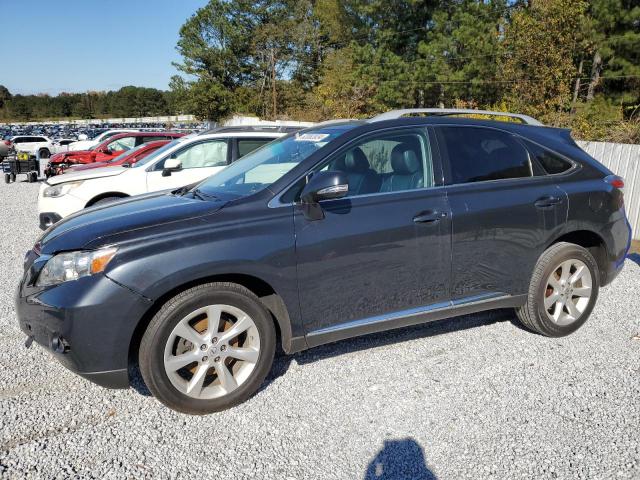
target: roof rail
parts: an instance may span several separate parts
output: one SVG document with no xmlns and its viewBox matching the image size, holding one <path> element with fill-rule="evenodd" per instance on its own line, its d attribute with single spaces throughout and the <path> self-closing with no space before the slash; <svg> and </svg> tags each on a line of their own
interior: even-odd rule
<svg viewBox="0 0 640 480">
<path fill-rule="evenodd" d="M 288 133 L 295 132 L 308 127 L 299 126 L 277 125 L 239 125 L 235 126 L 225 126 L 217 127 L 198 133 L 202 135 L 217 133 L 227 133 L 250 132 L 265 132 Z"/>
<path fill-rule="evenodd" d="M 526 124 L 530 125 L 543 126 L 541 122 L 527 115 L 514 113 L 471 109 L 451 109 L 429 108 L 414 108 L 410 109 L 402 109 L 389 111 L 373 117 L 368 121 L 373 122 L 386 120 L 397 119 L 405 115 L 422 113 L 437 116 L 467 115 L 471 114 L 476 115 L 485 115 L 507 117 L 515 118 Z"/>
</svg>

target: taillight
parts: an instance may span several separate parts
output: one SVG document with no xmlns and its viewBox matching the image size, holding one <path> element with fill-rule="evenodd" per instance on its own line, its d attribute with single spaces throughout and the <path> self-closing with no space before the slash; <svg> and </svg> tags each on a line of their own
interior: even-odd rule
<svg viewBox="0 0 640 480">
<path fill-rule="evenodd" d="M 618 189 L 623 189 L 624 187 L 624 181 L 622 177 L 615 175 L 610 175 L 604 178 L 605 182 Z"/>
<path fill-rule="evenodd" d="M 12 143 L 8 140 L 5 140 L 4 143 L 5 145 L 10 146 L 11 144 Z"/>
</svg>

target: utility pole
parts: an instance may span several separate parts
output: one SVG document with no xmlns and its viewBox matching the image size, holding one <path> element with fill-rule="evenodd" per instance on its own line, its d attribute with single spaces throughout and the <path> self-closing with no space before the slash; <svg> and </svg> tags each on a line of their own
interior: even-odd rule
<svg viewBox="0 0 640 480">
<path fill-rule="evenodd" d="M 273 120 L 276 120 L 277 113 L 276 92 L 276 78 L 275 59 L 274 50 L 272 46 L 271 50 L 272 82 L 272 92 Z"/>
</svg>

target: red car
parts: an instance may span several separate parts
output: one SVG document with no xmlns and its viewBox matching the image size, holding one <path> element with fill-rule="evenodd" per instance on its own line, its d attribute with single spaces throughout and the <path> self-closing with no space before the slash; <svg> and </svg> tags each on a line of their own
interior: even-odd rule
<svg viewBox="0 0 640 480">
<path fill-rule="evenodd" d="M 110 137 L 90 150 L 65 152 L 54 155 L 50 158 L 49 165 L 45 172 L 47 177 L 63 173 L 64 170 L 71 165 L 84 164 L 88 164 L 108 161 L 133 148 L 152 141 L 163 140 L 172 140 L 185 135 L 183 133 L 167 132 L 130 132 L 114 135 Z"/>
<path fill-rule="evenodd" d="M 96 162 L 88 164 L 76 165 L 67 168 L 66 172 L 79 171 L 96 168 L 111 166 L 130 166 L 134 164 L 160 148 L 170 142 L 169 140 L 161 140 L 159 141 L 153 141 L 139 146 L 127 151 L 112 159 L 104 162 Z"/>
</svg>

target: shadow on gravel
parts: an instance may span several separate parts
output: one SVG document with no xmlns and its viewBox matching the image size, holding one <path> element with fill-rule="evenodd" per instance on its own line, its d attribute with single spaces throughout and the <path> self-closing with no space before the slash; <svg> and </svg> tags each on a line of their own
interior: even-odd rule
<svg viewBox="0 0 640 480">
<path fill-rule="evenodd" d="M 316 361 L 387 345 L 400 343 L 421 338 L 426 338 L 493 324 L 498 322 L 509 321 L 522 328 L 517 321 L 513 309 L 503 309 L 456 317 L 405 328 L 367 335 L 313 348 L 293 355 L 287 355 L 283 353 L 276 354 L 272 370 L 263 384 L 260 391 L 268 387 L 270 383 L 286 373 L 293 359 L 300 365 L 310 364 Z"/>
<path fill-rule="evenodd" d="M 300 365 L 308 364 L 321 360 L 382 346 L 390 345 L 421 338 L 426 338 L 493 324 L 509 320 L 520 328 L 524 328 L 517 321 L 513 309 L 502 309 L 455 317 L 410 327 L 367 335 L 313 348 L 293 355 L 287 355 L 281 351 L 277 351 L 271 371 L 258 391 L 263 391 L 275 380 L 286 373 L 293 359 Z M 129 369 L 130 386 L 140 394 L 144 396 L 151 395 L 142 377 L 137 364 L 130 364 Z"/>
<path fill-rule="evenodd" d="M 406 479 L 421 480 L 437 480 L 436 476 L 426 464 L 423 449 L 414 439 L 410 438 L 399 440 L 385 440 L 383 448 L 369 464 L 365 473 L 364 480 L 402 480 Z"/>
<path fill-rule="evenodd" d="M 145 383 L 140 372 L 139 365 L 136 363 L 129 365 L 129 373 L 130 385 L 135 391 L 144 396 L 151 396 L 151 393 Z"/>
<path fill-rule="evenodd" d="M 640 254 L 636 253 L 632 253 L 627 256 L 627 259 L 632 261 L 638 265 L 640 265 Z"/>
</svg>

